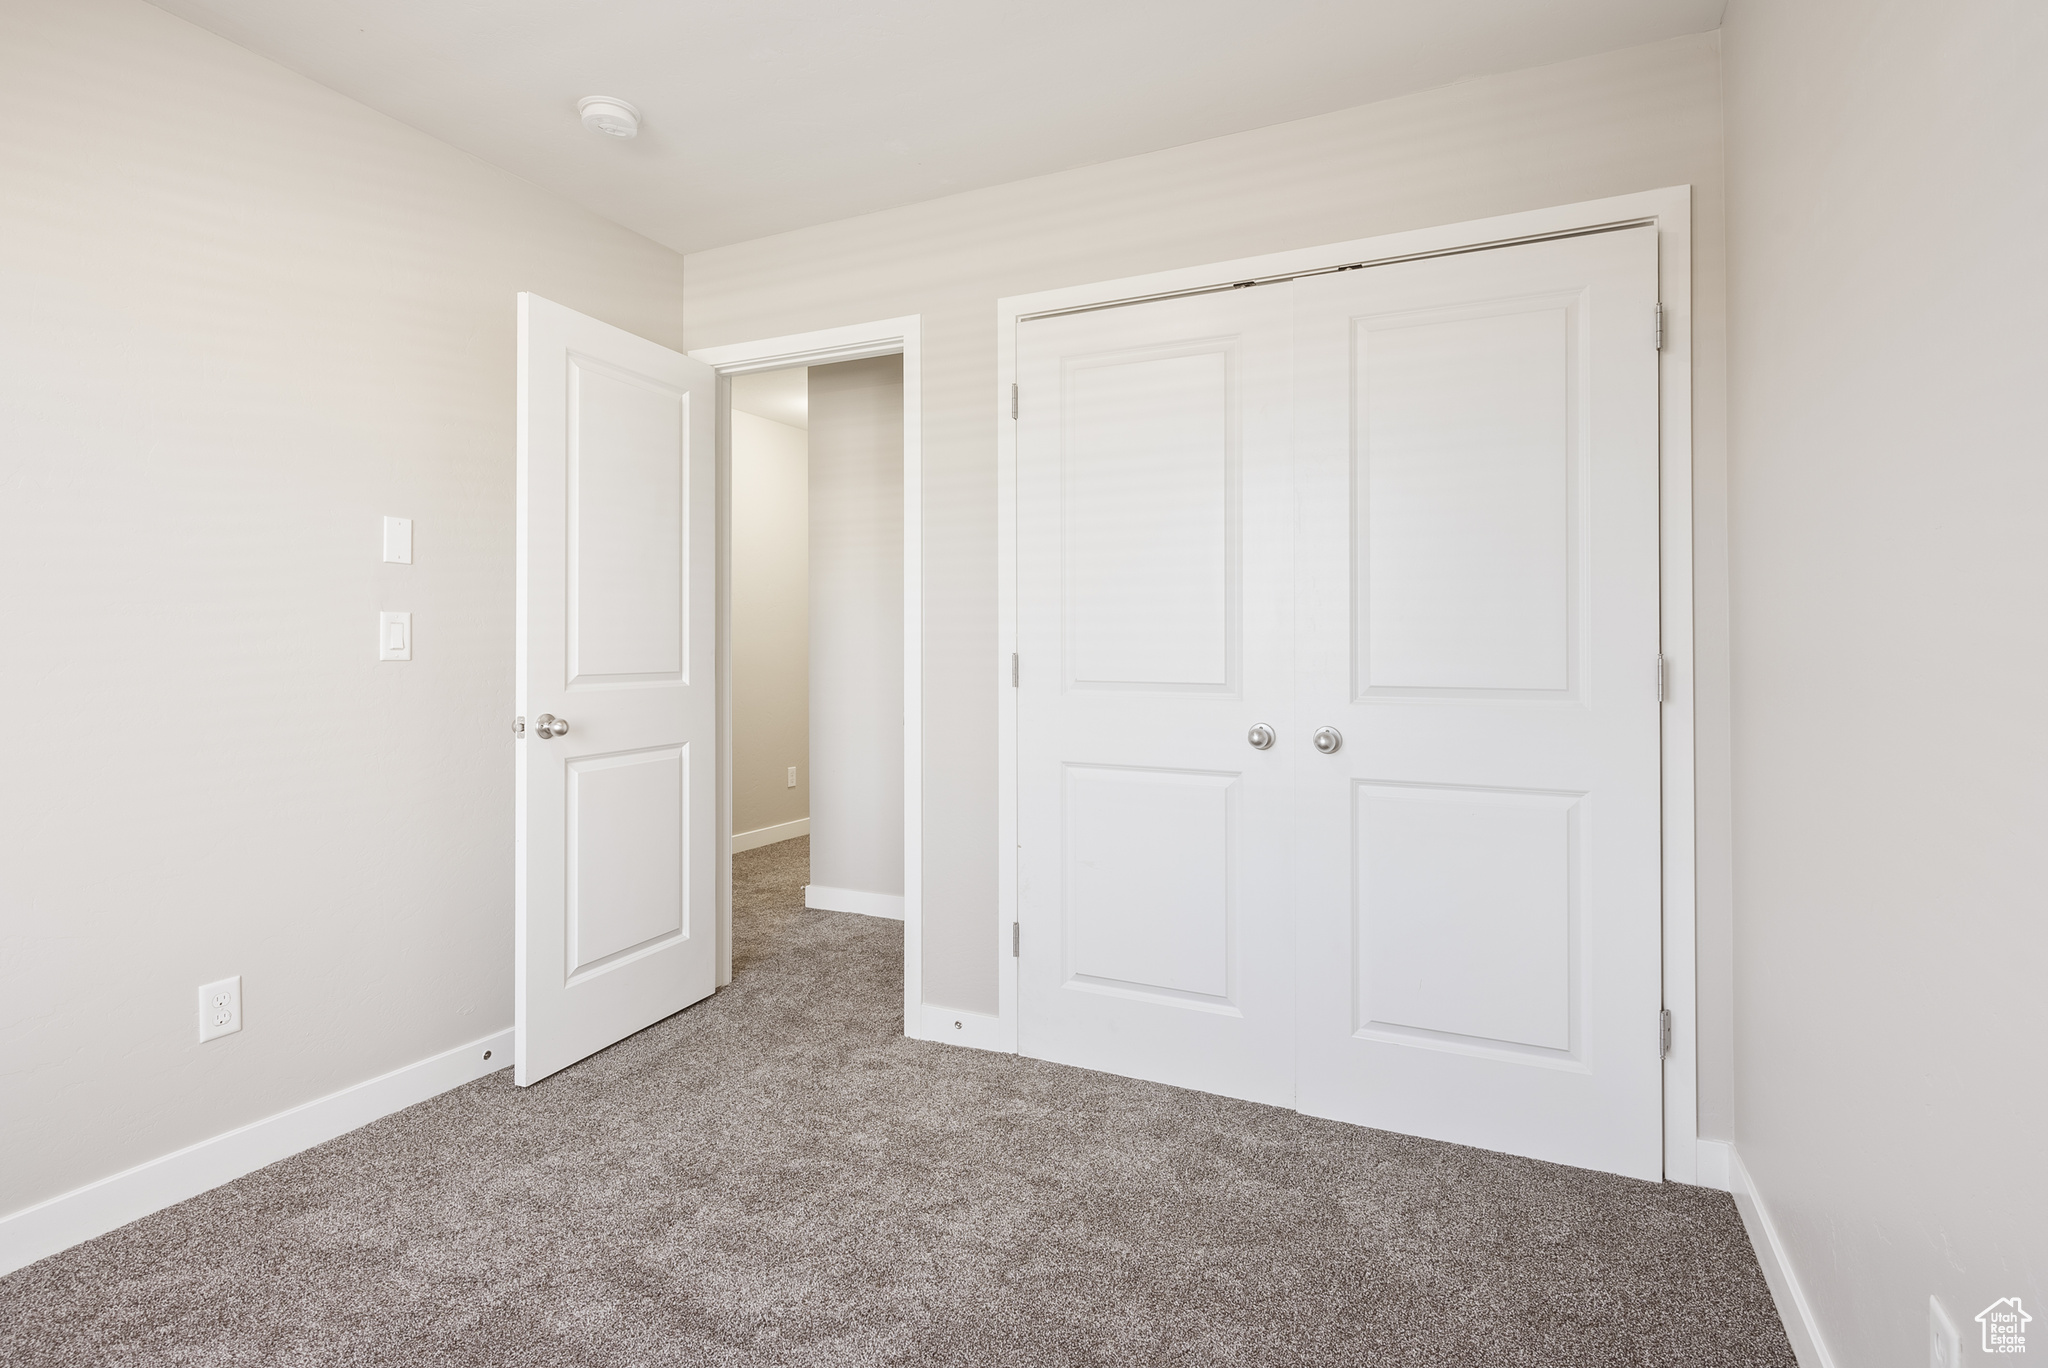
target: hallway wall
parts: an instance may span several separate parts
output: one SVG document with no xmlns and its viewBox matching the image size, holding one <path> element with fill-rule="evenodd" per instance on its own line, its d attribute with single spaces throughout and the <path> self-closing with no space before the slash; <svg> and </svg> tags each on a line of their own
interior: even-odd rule
<svg viewBox="0 0 2048 1368">
<path fill-rule="evenodd" d="M 811 588 L 810 722 L 812 779 L 811 885 L 898 897 L 903 895 L 903 377 L 901 356 L 886 356 L 810 368 Z"/>
<path fill-rule="evenodd" d="M 737 836 L 802 821 L 810 816 L 809 641 L 809 462 L 806 430 L 733 408 L 731 412 L 731 613 L 733 766 L 732 833 Z M 794 787 L 785 778 L 790 766 L 797 768 Z"/>
</svg>

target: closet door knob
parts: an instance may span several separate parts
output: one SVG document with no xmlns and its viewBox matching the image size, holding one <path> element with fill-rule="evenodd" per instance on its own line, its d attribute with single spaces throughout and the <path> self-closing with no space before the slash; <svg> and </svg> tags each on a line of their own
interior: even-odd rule
<svg viewBox="0 0 2048 1368">
<path fill-rule="evenodd" d="M 1254 749 L 1268 750 L 1275 744 L 1276 735 L 1273 729 L 1265 723 L 1253 725 L 1247 735 L 1247 740 Z"/>
<path fill-rule="evenodd" d="M 1344 743 L 1341 733 L 1335 728 L 1326 726 L 1318 729 L 1313 736 L 1313 744 L 1318 751 L 1326 755 L 1333 754 L 1339 751 Z"/>
<path fill-rule="evenodd" d="M 535 728 L 536 734 L 544 740 L 569 734 L 570 726 L 566 719 L 557 718 L 549 714 L 542 714 L 536 721 Z"/>
</svg>

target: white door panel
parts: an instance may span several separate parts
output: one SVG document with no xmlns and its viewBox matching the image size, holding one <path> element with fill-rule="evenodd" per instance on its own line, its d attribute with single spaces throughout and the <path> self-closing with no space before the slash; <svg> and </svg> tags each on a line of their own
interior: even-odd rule
<svg viewBox="0 0 2048 1368">
<path fill-rule="evenodd" d="M 1061 1062 L 1285 1105 L 1293 1100 L 1286 759 L 1245 741 L 1255 723 L 1291 730 L 1291 491 L 1288 474 L 1286 290 L 1284 286 L 1020 324 L 1018 471 L 1020 1050 Z"/>
<path fill-rule="evenodd" d="M 1069 647 L 1069 681 L 1073 687 L 1224 688 L 1230 684 L 1236 495 L 1229 406 L 1231 352 L 1216 348 L 1165 356 L 1108 357 L 1068 369 L 1059 399 L 1066 428 L 1062 478 L 1065 596 Z"/>
<path fill-rule="evenodd" d="M 1655 231 L 1645 228 L 1374 268 L 1301 282 L 1297 296 L 1296 415 L 1301 502 L 1298 714 L 1302 727 L 1337 727 L 1345 742 L 1336 754 L 1303 753 L 1298 766 L 1299 1106 L 1320 1115 L 1653 1179 L 1661 1174 L 1658 614 Z"/>
<path fill-rule="evenodd" d="M 1360 320 L 1355 335 L 1360 432 L 1358 511 L 1362 523 L 1358 647 L 1365 689 L 1564 691 L 1568 687 L 1570 486 L 1568 414 L 1570 306 L 1546 302 L 1477 315 L 1458 309 Z M 1327 295 L 1313 286 L 1304 293 L 1304 306 Z"/>
<path fill-rule="evenodd" d="M 517 931 L 515 1080 L 528 1085 L 710 994 L 715 976 L 713 603 L 714 417 L 712 371 L 675 352 L 530 295 L 520 295 L 517 711 L 528 728 L 517 744 Z M 569 723 L 565 736 L 543 736 L 537 726 L 543 714 Z"/>
<path fill-rule="evenodd" d="M 683 935 L 688 858 L 687 833 L 689 746 L 685 745 L 568 760 L 566 921 L 569 946 L 567 969 L 571 983 L 620 954 Z"/>
<path fill-rule="evenodd" d="M 1354 791 L 1357 880 L 1354 937 L 1356 1018 L 1360 1032 L 1478 1040 L 1565 1052 L 1571 1044 L 1572 825 L 1577 796 L 1463 788 L 1358 784 Z M 1426 906 L 1430 916 L 1411 915 Z"/>
<path fill-rule="evenodd" d="M 1066 981 L 1229 1004 L 1232 998 L 1230 860 L 1237 775 L 1066 765 L 1064 769 L 1067 862 L 1063 936 L 1067 952 Z"/>
<path fill-rule="evenodd" d="M 568 524 L 569 684 L 573 687 L 601 681 L 681 679 L 685 661 L 684 556 L 688 539 L 682 481 L 687 463 L 689 395 L 647 377 L 625 373 L 582 356 L 568 357 Z"/>
</svg>

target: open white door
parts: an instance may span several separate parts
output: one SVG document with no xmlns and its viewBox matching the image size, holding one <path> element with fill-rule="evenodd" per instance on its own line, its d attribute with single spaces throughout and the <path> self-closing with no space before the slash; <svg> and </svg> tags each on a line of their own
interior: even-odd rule
<svg viewBox="0 0 2048 1368">
<path fill-rule="evenodd" d="M 715 383 L 712 369 L 666 348 L 524 292 L 519 297 L 517 629 L 516 710 L 523 722 L 516 769 L 516 1083 L 527 1086 L 711 994 L 715 981 Z"/>
</svg>

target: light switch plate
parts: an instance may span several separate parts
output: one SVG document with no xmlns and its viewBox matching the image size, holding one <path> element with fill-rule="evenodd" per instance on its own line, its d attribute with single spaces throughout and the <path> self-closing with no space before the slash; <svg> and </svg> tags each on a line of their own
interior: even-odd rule
<svg viewBox="0 0 2048 1368">
<path fill-rule="evenodd" d="M 202 986 L 199 990 L 201 1024 L 200 1037 L 201 1043 L 242 1030 L 241 983 L 239 975 Z"/>
<path fill-rule="evenodd" d="M 383 518 L 383 559 L 385 563 L 412 564 L 413 556 L 412 519 L 387 516 Z"/>
<path fill-rule="evenodd" d="M 409 661 L 412 657 L 412 635 L 411 612 L 380 612 L 379 617 L 379 659 L 387 661 Z"/>
</svg>

